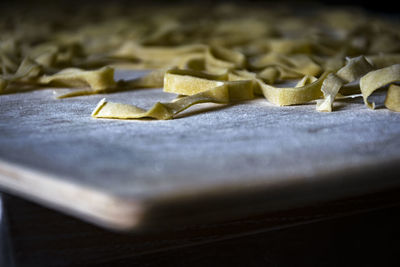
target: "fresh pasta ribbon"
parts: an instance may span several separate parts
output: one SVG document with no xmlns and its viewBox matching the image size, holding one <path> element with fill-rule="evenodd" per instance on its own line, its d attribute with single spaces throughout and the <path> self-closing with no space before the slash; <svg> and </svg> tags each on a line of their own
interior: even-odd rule
<svg viewBox="0 0 400 267">
<path fill-rule="evenodd" d="M 16 70 L 14 74 L 10 74 L 8 73 L 4 75 L 0 76 L 0 93 L 15 93 L 23 90 L 17 87 L 8 86 L 11 84 L 35 84 L 35 80 L 43 73 L 43 68 L 33 60 L 27 57 L 23 59 L 21 63 Z"/>
<path fill-rule="evenodd" d="M 255 58 L 251 64 L 252 68 L 260 69 L 264 69 L 268 67 L 274 67 L 279 68 L 282 73 L 281 75 L 281 79 L 292 78 L 297 78 L 305 75 L 309 75 L 316 76 L 321 74 L 322 70 L 321 66 L 312 59 L 311 56 L 303 54 L 286 55 L 274 53 L 270 52 L 257 58 Z"/>
<path fill-rule="evenodd" d="M 327 73 L 322 74 L 320 78 L 312 82 L 300 87 L 293 87 L 281 88 L 272 86 L 265 83 L 259 80 L 258 79 L 258 83 L 266 99 L 270 102 L 276 105 L 281 106 L 285 106 L 306 103 L 310 101 L 318 99 L 322 97 L 321 87 L 323 82 L 329 74 L 329 72 L 325 72 Z"/>
<path fill-rule="evenodd" d="M 322 111 L 331 112 L 334 100 L 339 91 L 344 84 L 344 82 L 341 78 L 336 75 L 332 73 L 331 72 L 323 82 L 321 88 L 321 90 L 324 96 L 324 100 L 319 100 L 317 101 L 316 110 L 318 111 Z"/>
<path fill-rule="evenodd" d="M 138 78 L 126 81 L 118 81 L 118 89 L 124 89 L 129 90 L 139 88 L 159 88 L 163 87 L 164 79 L 165 74 L 168 69 L 158 69 L 150 72 Z"/>
<path fill-rule="evenodd" d="M 147 110 L 130 105 L 117 103 L 107 102 L 104 98 L 99 102 L 92 114 L 92 117 L 97 118 L 107 118 L 130 119 L 150 118 L 162 120 L 172 119 L 176 115 L 193 105 L 200 103 L 204 103 L 209 102 L 213 103 L 226 104 L 236 101 L 241 101 L 253 99 L 254 95 L 253 89 L 254 85 L 254 81 L 235 81 L 233 82 L 226 82 L 221 85 L 211 89 L 188 96 L 179 98 L 178 100 L 168 103 L 162 103 L 158 102 L 151 108 Z"/>
<path fill-rule="evenodd" d="M 63 70 L 55 74 L 51 75 L 46 75 L 39 78 L 38 83 L 43 84 L 56 86 L 79 87 L 89 87 L 94 90 L 103 90 L 115 86 L 114 75 L 114 69 L 109 67 L 105 67 L 98 70 L 89 71 L 73 68 Z"/>
<path fill-rule="evenodd" d="M 296 88 L 305 86 L 306 85 L 310 84 L 318 80 L 316 77 L 309 75 L 305 75 L 300 81 L 299 80 L 295 86 Z"/>
<path fill-rule="evenodd" d="M 400 112 L 400 86 L 392 84 L 389 88 L 387 92 L 386 98 L 384 103 L 386 107 L 390 110 L 398 112 Z"/>
<path fill-rule="evenodd" d="M 184 95 L 191 95 L 217 87 L 223 84 L 223 81 L 227 81 L 228 77 L 227 73 L 219 75 L 215 75 L 197 71 L 189 70 L 173 69 L 166 72 L 164 78 L 164 91 L 166 92 L 179 94 Z"/>
<path fill-rule="evenodd" d="M 331 112 L 334 100 L 342 86 L 346 84 L 360 79 L 360 77 L 373 70 L 373 66 L 369 63 L 365 57 L 362 56 L 350 59 L 349 59 L 345 66 L 338 70 L 335 74 L 331 73 L 323 83 L 321 89 L 324 96 L 324 100 L 317 101 L 316 110 L 321 111 Z"/>
<path fill-rule="evenodd" d="M 205 56 L 205 62 L 206 70 L 212 73 L 223 73 L 228 71 L 226 70 L 232 70 L 236 68 L 244 68 L 246 65 L 246 57 L 242 53 L 229 49 L 217 46 L 210 46 L 207 50 Z"/>
<path fill-rule="evenodd" d="M 57 73 L 53 75 L 46 75 L 39 78 L 38 83 L 42 85 L 47 85 L 59 87 L 66 87 L 85 88 L 89 88 L 85 90 L 74 90 L 69 93 L 59 96 L 59 98 L 82 95 L 99 93 L 107 90 L 111 90 L 115 89 L 116 85 L 114 78 L 114 69 L 109 67 L 105 67 L 100 69 L 91 71 L 87 71 L 79 69 L 74 68 L 66 69 Z"/>
<path fill-rule="evenodd" d="M 373 71 L 372 71 L 365 75 L 360 79 L 360 86 L 361 92 L 363 96 L 364 102 L 369 108 L 374 109 L 375 107 L 375 102 L 370 103 L 367 98 L 375 91 L 380 88 L 386 85 L 394 83 L 400 81 L 400 64 L 396 64 L 391 66 Z M 391 92 L 390 95 L 398 95 L 395 93 Z M 392 89 L 393 91 L 398 89 Z M 398 100 L 394 100 L 394 104 L 395 102 Z"/>
</svg>

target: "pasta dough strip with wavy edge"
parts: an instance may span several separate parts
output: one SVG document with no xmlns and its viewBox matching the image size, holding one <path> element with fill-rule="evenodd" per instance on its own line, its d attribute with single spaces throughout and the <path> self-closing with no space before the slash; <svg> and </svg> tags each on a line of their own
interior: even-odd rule
<svg viewBox="0 0 400 267">
<path fill-rule="evenodd" d="M 301 87 L 293 87 L 281 88 L 268 85 L 261 81 L 262 80 L 257 80 L 264 95 L 266 99 L 270 102 L 279 106 L 283 106 L 299 104 L 307 103 L 307 102 L 318 99 L 322 97 L 321 87 L 323 82 L 329 74 L 329 72 L 325 72 L 315 81 L 305 85 Z"/>
<path fill-rule="evenodd" d="M 222 81 L 229 77 L 234 79 L 249 80 L 257 81 L 258 86 L 255 89 L 256 92 L 262 91 L 267 100 L 273 103 L 281 106 L 305 103 L 322 97 L 322 94 L 320 90 L 321 84 L 326 77 L 327 74 L 323 74 L 320 78 L 312 82 L 303 81 L 304 85 L 300 87 L 286 88 L 280 88 L 268 85 L 257 79 L 250 72 L 236 71 L 230 71 L 234 76 L 225 74 L 220 76 L 205 74 L 201 72 L 197 72 L 177 69 L 175 70 L 167 71 L 164 80 L 164 91 L 174 93 L 185 95 L 190 95 L 204 91 L 225 83 Z"/>
<path fill-rule="evenodd" d="M 173 69 L 166 72 L 164 78 L 164 92 L 174 93 L 182 95 L 191 95 L 217 87 L 223 84 L 228 78 L 228 74 L 226 73 L 219 75 L 208 74 L 203 72 L 198 71 L 177 69 Z"/>
<path fill-rule="evenodd" d="M 236 68 L 244 68 L 246 65 L 246 57 L 242 53 L 229 49 L 223 47 L 215 46 L 210 46 L 207 50 L 205 56 L 205 62 L 206 70 L 212 73 L 220 74 Z"/>
<path fill-rule="evenodd" d="M 345 66 L 338 70 L 335 74 L 331 73 L 324 81 L 322 85 L 321 90 L 325 99 L 317 101 L 316 109 L 319 111 L 331 112 L 334 100 L 342 86 L 348 83 L 359 79 L 363 75 L 374 69 L 373 66 L 367 61 L 365 57 L 361 56 L 354 58 L 348 60 Z"/>
<path fill-rule="evenodd" d="M 209 102 L 214 103 L 227 104 L 231 102 L 238 101 L 250 100 L 254 98 L 254 94 L 253 89 L 254 85 L 254 81 L 236 81 L 232 82 L 227 82 L 219 86 L 193 95 L 180 98 L 174 102 L 164 103 L 157 102 L 153 107 L 148 110 L 145 110 L 132 105 L 108 102 L 104 98 L 99 102 L 92 114 L 92 117 L 99 118 L 135 119 L 146 118 L 152 118 L 162 120 L 171 119 L 176 115 L 193 105 L 200 103 L 204 103 Z"/>
<path fill-rule="evenodd" d="M 360 86 L 361 92 L 363 96 L 364 102 L 369 108 L 374 109 L 375 107 L 375 102 L 369 103 L 368 98 L 373 92 L 382 87 L 386 85 L 400 81 L 400 64 L 396 64 L 388 67 L 369 72 L 360 79 Z"/>
<path fill-rule="evenodd" d="M 387 93 L 386 98 L 384 103 L 387 108 L 393 111 L 400 112 L 400 86 L 392 84 L 389 88 Z"/>
<path fill-rule="evenodd" d="M 33 60 L 28 57 L 21 61 L 21 63 L 18 67 L 14 74 L 2 75 L 0 77 L 0 93 L 15 93 L 21 91 L 18 87 L 14 88 L 8 88 L 8 85 L 15 82 L 20 83 L 25 83 L 34 84 L 36 79 L 43 73 L 43 68 Z"/>
<path fill-rule="evenodd" d="M 89 89 L 81 90 L 72 90 L 68 93 L 58 96 L 58 98 L 99 93 L 107 90 L 111 91 L 116 89 L 117 84 L 114 79 L 114 69 L 110 67 L 104 67 L 100 69 L 88 71 L 74 68 L 66 69 L 57 73 L 53 75 L 48 75 L 43 76 L 38 79 L 38 83 L 42 85 L 48 85 L 60 87 L 77 87 L 75 88 L 89 87 Z"/>
<path fill-rule="evenodd" d="M 116 86 L 115 85 L 114 76 L 114 69 L 109 67 L 104 67 L 97 70 L 88 71 L 75 68 L 71 68 L 63 70 L 53 75 L 47 75 L 40 77 L 38 81 L 40 84 L 61 86 L 82 87 L 88 86 L 94 90 L 101 90 Z"/>
</svg>

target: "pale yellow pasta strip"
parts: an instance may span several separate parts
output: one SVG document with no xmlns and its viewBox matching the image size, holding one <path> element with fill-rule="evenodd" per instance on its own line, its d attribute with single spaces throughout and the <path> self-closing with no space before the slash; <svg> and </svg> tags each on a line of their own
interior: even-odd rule
<svg viewBox="0 0 400 267">
<path fill-rule="evenodd" d="M 307 40 L 285 39 L 271 39 L 269 42 L 269 48 L 271 52 L 279 53 L 284 54 L 291 54 L 298 53 L 311 54 L 312 50 L 312 44 L 311 42 Z"/>
<path fill-rule="evenodd" d="M 360 86 L 361 92 L 363 96 L 364 102 L 369 108 L 374 109 L 375 107 L 375 102 L 370 103 L 367 98 L 376 90 L 386 85 L 396 82 L 400 82 L 400 64 L 396 64 L 388 67 L 369 72 L 364 76 L 360 80 Z"/>
<path fill-rule="evenodd" d="M 305 75 L 301 80 L 296 83 L 295 87 L 302 87 L 307 85 L 308 84 L 315 82 L 315 81 L 319 79 L 315 77 L 310 75 Z"/>
<path fill-rule="evenodd" d="M 306 85 L 310 84 L 318 80 L 316 77 L 310 75 L 306 75 L 294 86 L 297 87 L 302 87 Z"/>
<path fill-rule="evenodd" d="M 256 73 L 247 71 L 245 70 L 233 70 L 228 73 L 228 80 L 230 81 L 247 80 L 252 80 L 256 79 Z"/>
<path fill-rule="evenodd" d="M 164 78 L 164 92 L 174 93 L 182 95 L 191 95 L 217 87 L 223 84 L 228 78 L 228 74 L 216 75 L 209 74 L 202 72 L 190 70 L 173 69 L 166 72 Z"/>
<path fill-rule="evenodd" d="M 265 84 L 263 81 L 258 80 L 260 87 L 266 99 L 270 102 L 276 105 L 281 106 L 300 104 L 304 103 L 321 98 L 323 95 L 321 91 L 321 87 L 323 82 L 329 74 L 329 71 L 321 75 L 317 80 L 311 83 L 305 85 L 301 87 L 280 88 Z"/>
<path fill-rule="evenodd" d="M 35 61 L 29 58 L 25 58 L 21 63 L 17 70 L 12 79 L 15 80 L 24 80 L 36 79 L 37 77 L 43 73 L 43 68 Z"/>
<path fill-rule="evenodd" d="M 346 83 L 347 83 L 360 79 L 360 77 L 373 70 L 374 66 L 370 64 L 364 56 L 360 56 L 358 57 L 352 58 L 347 61 L 346 65 L 337 71 L 336 75 Z"/>
<path fill-rule="evenodd" d="M 331 112 L 332 110 L 333 103 L 339 91 L 344 84 L 357 80 L 363 75 L 374 69 L 373 66 L 367 61 L 365 57 L 361 56 L 354 58 L 348 60 L 345 66 L 338 70 L 335 74 L 331 73 L 325 80 L 322 85 L 321 90 L 324 96 L 324 100 L 317 101 L 316 109 L 319 111 Z"/>
<path fill-rule="evenodd" d="M 393 111 L 400 112 L 400 86 L 392 84 L 393 85 L 390 85 L 387 93 L 386 98 L 384 103 L 387 108 Z"/>
<path fill-rule="evenodd" d="M 335 98 L 342 86 L 343 86 L 344 82 L 341 78 L 336 75 L 332 73 L 328 75 L 328 76 L 324 81 L 322 85 L 321 90 L 323 92 L 324 98 L 323 100 L 317 100 L 316 110 L 318 111 L 331 112 L 332 110 L 333 103 Z"/>
<path fill-rule="evenodd" d="M 207 45 L 197 44 L 184 45 L 173 47 L 144 47 L 132 41 L 128 41 L 123 44 L 119 49 L 111 55 L 115 57 L 128 58 L 136 58 L 144 60 L 152 60 L 156 59 L 161 60 L 172 60 L 178 56 L 201 52 L 205 52 L 207 48 Z"/>
<path fill-rule="evenodd" d="M 7 86 L 14 83 L 19 83 L 34 84 L 38 78 L 43 72 L 43 68 L 33 60 L 28 57 L 21 61 L 21 63 L 14 74 L 2 75 L 0 78 L 0 94 L 5 93 L 15 93 L 21 91 L 20 87 L 15 86 L 11 88 Z"/>
<path fill-rule="evenodd" d="M 308 75 L 315 76 L 321 74 L 322 70 L 321 66 L 314 61 L 309 55 L 299 54 L 295 54 L 297 55 L 293 55 L 289 58 L 290 62 L 294 65 L 294 70 L 304 75 Z"/>
<path fill-rule="evenodd" d="M 201 44 L 193 44 L 183 45 L 172 47 L 163 46 L 151 47 L 145 47 L 138 44 L 132 41 L 128 41 L 123 44 L 119 49 L 110 55 L 111 58 L 136 60 L 141 63 L 132 64 L 140 67 L 151 69 L 158 68 L 171 67 L 176 65 L 180 66 L 184 64 L 184 62 L 192 58 L 197 58 L 205 56 L 205 52 L 208 46 Z"/>
<path fill-rule="evenodd" d="M 211 46 L 206 52 L 205 59 L 205 63 L 207 71 L 214 73 L 223 73 L 229 70 L 237 68 L 244 68 L 246 64 L 246 57 L 242 53 L 229 49 L 217 46 Z"/>
<path fill-rule="evenodd" d="M 396 64 L 400 64 L 400 54 L 378 54 L 380 55 L 375 55 L 367 56 L 367 59 L 378 69 L 390 66 Z"/>
<path fill-rule="evenodd" d="M 281 75 L 281 79 L 296 77 L 300 75 L 310 75 L 315 76 L 319 75 L 322 71 L 321 66 L 317 63 L 308 55 L 300 54 L 290 55 L 286 55 L 275 53 L 269 53 L 254 59 L 251 64 L 251 67 L 258 69 L 273 66 L 279 67 L 280 68 L 287 73 L 292 73 L 291 76 L 287 75 Z"/>
<path fill-rule="evenodd" d="M 190 96 L 182 97 L 175 101 L 168 103 L 163 103 L 157 102 L 153 107 L 148 110 L 145 110 L 131 105 L 108 102 L 104 99 L 100 102 L 92 113 L 92 117 L 97 118 L 133 119 L 152 118 L 162 120 L 171 119 L 176 115 L 186 109 L 195 104 L 208 102 L 226 104 L 235 101 L 240 101 L 253 99 L 254 97 L 253 89 L 254 83 L 253 81 L 235 81 L 233 82 L 227 82 L 222 85 Z"/>
<path fill-rule="evenodd" d="M 228 80 L 231 81 L 238 81 L 251 80 L 255 81 L 254 90 L 254 94 L 259 95 L 263 95 L 263 94 L 257 81 L 257 74 L 253 72 L 251 72 L 244 70 L 233 70 L 228 73 Z"/>
<path fill-rule="evenodd" d="M 205 66 L 205 58 L 203 57 L 191 57 L 193 58 L 189 58 L 186 62 L 181 62 L 184 63 L 179 66 L 180 67 L 184 69 L 187 69 L 199 71 L 205 71 L 206 67 Z"/>
<path fill-rule="evenodd" d="M 274 84 L 277 79 L 279 79 L 280 75 L 280 71 L 275 67 L 271 66 L 266 68 L 260 72 L 257 73 L 257 78 L 261 79 L 268 84 Z"/>
<path fill-rule="evenodd" d="M 63 86 L 74 87 L 89 87 L 94 90 L 101 90 L 113 87 L 115 86 L 114 75 L 114 69 L 109 67 L 104 67 L 97 70 L 83 70 L 75 68 L 71 68 L 63 70 L 53 75 L 45 75 L 39 78 L 38 83 L 45 85 Z"/>
<path fill-rule="evenodd" d="M 97 93 L 102 92 L 106 90 L 115 90 L 117 84 L 114 79 L 114 69 L 110 67 L 104 67 L 100 69 L 88 71 L 74 68 L 66 69 L 57 73 L 53 75 L 44 75 L 38 79 L 38 84 L 43 85 L 48 85 L 52 86 L 61 87 L 90 88 L 89 89 L 79 90 L 63 95 L 59 96 L 59 98 L 81 95 Z"/>
<path fill-rule="evenodd" d="M 124 81 L 119 81 L 118 83 L 118 87 L 122 89 L 122 88 L 126 88 L 128 90 L 136 88 L 159 88 L 163 87 L 163 82 L 165 74 L 168 69 L 156 69 L 158 70 L 151 71 L 143 76 L 140 77 L 132 80 Z"/>
</svg>

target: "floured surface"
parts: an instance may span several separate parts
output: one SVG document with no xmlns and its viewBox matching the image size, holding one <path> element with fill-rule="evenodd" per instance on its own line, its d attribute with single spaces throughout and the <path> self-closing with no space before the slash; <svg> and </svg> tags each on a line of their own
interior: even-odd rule
<svg viewBox="0 0 400 267">
<path fill-rule="evenodd" d="M 234 186 L 250 186 L 254 184 L 285 183 L 294 179 L 309 181 L 323 179 L 327 174 L 400 161 L 400 115 L 385 109 L 370 110 L 365 106 L 361 97 L 351 100 L 335 101 L 335 113 L 320 113 L 315 110 L 315 104 L 284 107 L 271 106 L 264 98 L 228 106 L 213 104 L 201 104 L 182 113 L 178 119 L 166 121 L 144 120 L 122 120 L 92 119 L 90 114 L 101 98 L 105 97 L 111 101 L 127 103 L 148 109 L 155 101 L 171 101 L 175 95 L 163 93 L 161 89 L 148 89 L 105 95 L 95 95 L 56 100 L 51 89 L 25 93 L 0 96 L 0 160 L 48 174 L 57 179 L 115 196 L 131 199 L 156 199 L 161 196 L 179 194 L 187 190 L 193 191 Z M 132 77 L 133 73 L 119 72 L 118 77 Z M 377 183 L 387 183 L 376 177 Z"/>
</svg>

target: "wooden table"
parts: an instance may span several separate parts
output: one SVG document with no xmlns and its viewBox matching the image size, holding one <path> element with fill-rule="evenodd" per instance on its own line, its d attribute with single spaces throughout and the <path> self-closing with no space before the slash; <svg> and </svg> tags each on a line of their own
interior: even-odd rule
<svg viewBox="0 0 400 267">
<path fill-rule="evenodd" d="M 128 235 L 107 231 L 62 214 L 9 195 L 4 196 L 8 226 L 7 231 L 11 239 L 7 252 L 1 254 L 0 260 L 8 256 L 8 263 L 1 266 L 129 266 L 255 266 L 398 266 L 400 249 L 398 242 L 400 238 L 400 203 L 399 192 L 392 191 L 383 193 L 366 195 L 361 198 L 353 198 L 282 212 L 278 212 L 221 223 L 191 225 L 190 227 L 179 227 L 171 231 L 145 232 Z"/>
</svg>

